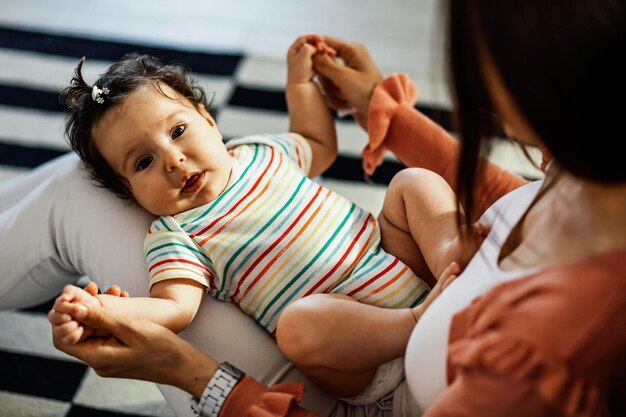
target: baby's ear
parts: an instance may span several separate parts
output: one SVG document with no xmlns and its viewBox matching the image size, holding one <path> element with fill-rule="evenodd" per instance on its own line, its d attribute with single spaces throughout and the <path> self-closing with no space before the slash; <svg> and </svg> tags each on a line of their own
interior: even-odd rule
<svg viewBox="0 0 626 417">
<path fill-rule="evenodd" d="M 212 127 L 216 127 L 216 123 L 215 121 L 211 116 L 204 104 L 200 103 L 199 102 L 196 106 L 198 111 L 209 123 Z"/>
</svg>

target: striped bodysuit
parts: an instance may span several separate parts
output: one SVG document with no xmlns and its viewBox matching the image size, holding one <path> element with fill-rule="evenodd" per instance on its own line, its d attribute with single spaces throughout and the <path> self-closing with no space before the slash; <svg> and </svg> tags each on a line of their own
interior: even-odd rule
<svg viewBox="0 0 626 417">
<path fill-rule="evenodd" d="M 364 303 L 393 308 L 411 307 L 421 303 L 428 291 L 427 287 L 406 265 L 380 248 L 380 230 L 374 216 L 333 191 L 308 178 L 306 174 L 311 164 L 311 150 L 307 140 L 296 134 L 248 136 L 232 139 L 226 145 L 235 163 L 228 185 L 218 198 L 204 205 L 173 216 L 163 216 L 153 222 L 144 244 L 151 284 L 167 279 L 186 278 L 200 282 L 215 299 L 235 303 L 271 333 L 275 332 L 278 316 L 289 303 L 313 293 L 342 293 Z"/>
</svg>

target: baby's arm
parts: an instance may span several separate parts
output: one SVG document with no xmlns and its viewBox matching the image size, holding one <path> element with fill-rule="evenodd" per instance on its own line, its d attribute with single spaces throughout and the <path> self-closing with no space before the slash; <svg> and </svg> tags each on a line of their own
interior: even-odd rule
<svg viewBox="0 0 626 417">
<path fill-rule="evenodd" d="M 289 49 L 287 54 L 288 72 L 286 91 L 286 99 L 290 117 L 290 131 L 300 134 L 307 139 L 312 149 L 312 163 L 309 176 L 316 177 L 325 171 L 335 161 L 338 151 L 334 119 L 318 87 L 313 81 L 314 73 L 312 65 L 312 58 L 315 53 L 323 53 L 334 54 L 333 50 L 325 46 L 321 37 L 316 35 L 308 35 L 297 38 Z"/>
<path fill-rule="evenodd" d="M 146 318 L 164 326 L 177 333 L 185 329 L 191 322 L 197 312 L 205 291 L 205 287 L 194 280 L 180 278 L 182 279 L 170 279 L 156 283 L 151 287 L 150 294 L 150 298 L 136 298 L 138 307 L 145 309 L 148 313 Z M 163 311 L 155 312 L 155 308 L 163 308 Z"/>
<path fill-rule="evenodd" d="M 101 305 L 108 309 L 114 309 L 122 314 L 151 321 L 164 326 L 177 333 L 186 328 L 196 314 L 204 292 L 204 287 L 195 281 L 186 279 L 171 279 L 154 284 L 151 290 L 151 297 L 119 297 L 114 294 L 103 294 L 97 295 L 72 285 L 67 285 L 55 302 L 53 309 L 57 314 L 65 314 L 65 321 L 61 324 L 57 325 L 55 331 L 65 343 L 77 343 L 93 334 L 93 330 L 73 319 L 82 304 L 91 305 Z"/>
</svg>

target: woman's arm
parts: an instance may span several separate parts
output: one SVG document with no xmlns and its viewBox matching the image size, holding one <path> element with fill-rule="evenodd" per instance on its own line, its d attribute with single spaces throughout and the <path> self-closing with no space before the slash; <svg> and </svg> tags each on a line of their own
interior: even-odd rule
<svg viewBox="0 0 626 417">
<path fill-rule="evenodd" d="M 340 64 L 330 57 L 322 54 L 316 55 L 314 61 L 315 70 L 322 76 L 329 104 L 335 108 L 353 107 L 356 121 L 369 132 L 369 142 L 363 153 L 366 172 L 371 173 L 382 161 L 384 154 L 388 150 L 394 153 L 405 165 L 426 168 L 438 173 L 455 189 L 459 148 L 458 141 L 442 128 L 416 109 L 414 105 L 418 92 L 406 75 L 395 74 L 384 81 L 367 50 L 363 45 L 344 42 L 337 39 L 325 37 L 325 42 L 337 51 L 337 55 L 343 58 L 345 65 Z M 500 197 L 527 182 L 522 178 L 502 169 L 493 163 L 487 162 L 484 181 L 477 190 L 475 213 L 479 216 Z"/>
<path fill-rule="evenodd" d="M 456 190 L 458 159 L 460 151 L 459 143 L 444 129 L 416 109 L 414 105 L 417 95 L 416 88 L 405 74 L 394 74 L 377 85 L 373 91 L 368 110 L 368 122 L 369 142 L 362 154 L 366 164 L 365 168 L 371 172 L 381 163 L 387 150 L 393 152 L 405 165 L 422 167 L 438 173 Z M 498 199 L 509 192 L 528 182 L 524 179 L 484 159 L 485 167 L 483 181 L 476 191 L 474 211 L 478 217 Z"/>
<path fill-rule="evenodd" d="M 109 336 L 88 339 L 76 344 L 66 344 L 53 332 L 53 341 L 56 348 L 80 359 L 95 370 L 99 376 L 137 379 L 175 386 L 197 398 L 201 397 L 204 390 L 219 366 L 216 360 L 200 351 L 164 327 L 147 320 L 126 317 L 103 307 L 94 305 L 79 311 L 77 319 Z M 265 416 L 304 417 L 313 417 L 319 415 L 302 409 L 297 403 L 302 399 L 304 389 L 301 383 L 278 384 L 270 389 L 250 377 L 246 377 L 231 391 L 220 412 L 220 417 L 256 415 L 263 410 Z M 53 325 L 62 318 L 53 311 L 48 315 Z"/>
<path fill-rule="evenodd" d="M 426 411 L 422 417 L 433 417 L 456 416 L 460 415 L 468 417 L 497 417 L 501 416 L 514 417 L 523 417 L 527 416 L 544 417 L 559 415 L 557 411 L 542 399 L 531 385 L 487 372 L 473 369 L 467 372 L 462 371 L 433 404 Z"/>
</svg>

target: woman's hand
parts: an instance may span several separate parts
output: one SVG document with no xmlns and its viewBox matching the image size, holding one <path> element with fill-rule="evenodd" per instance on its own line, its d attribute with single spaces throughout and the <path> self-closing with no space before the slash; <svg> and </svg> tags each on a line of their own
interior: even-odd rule
<svg viewBox="0 0 626 417">
<path fill-rule="evenodd" d="M 330 107 L 336 110 L 353 110 L 355 119 L 367 131 L 367 117 L 370 99 L 374 89 L 383 78 L 365 46 L 360 44 L 345 42 L 334 38 L 324 37 L 325 44 L 336 52 L 337 57 L 343 59 L 343 65 L 328 54 L 317 54 L 313 56 L 314 69 L 318 74 L 325 91 L 327 101 Z"/>
<path fill-rule="evenodd" d="M 217 368 L 217 362 L 199 351 L 165 327 L 148 321 L 126 317 L 100 306 L 84 306 L 77 314 L 76 319 L 108 336 L 92 337 L 75 344 L 66 343 L 53 333 L 53 343 L 56 348 L 81 360 L 94 369 L 99 376 L 112 377 L 138 379 L 177 386 L 198 398 Z M 53 316 L 50 321 L 55 325 Z"/>
</svg>

